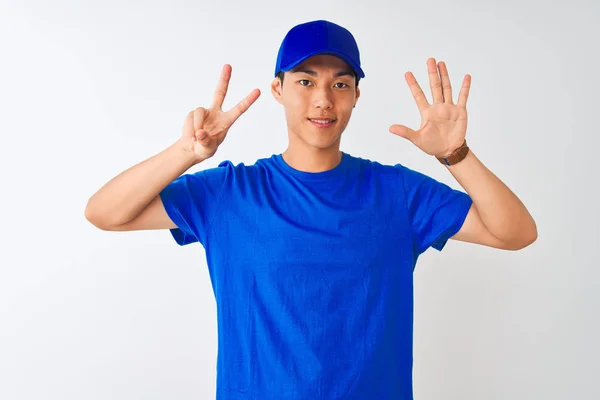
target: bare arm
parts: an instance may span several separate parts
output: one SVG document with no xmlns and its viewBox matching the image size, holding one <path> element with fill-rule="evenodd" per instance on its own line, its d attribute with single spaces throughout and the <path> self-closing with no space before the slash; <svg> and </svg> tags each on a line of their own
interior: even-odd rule
<svg viewBox="0 0 600 400">
<path fill-rule="evenodd" d="M 459 163 L 449 167 L 450 172 L 472 198 L 473 204 L 462 227 L 453 239 L 491 246 L 496 248 L 518 250 L 537 240 L 537 228 L 535 222 L 523 204 L 509 188 L 479 161 L 473 152 L 469 152 L 466 158 Z M 466 106 L 471 84 L 471 75 L 465 75 L 457 103 L 453 101 L 452 88 L 445 62 L 437 64 L 435 58 L 428 58 L 427 65 L 433 100 L 433 105 L 429 103 L 423 91 L 412 73 L 406 72 L 405 77 L 421 114 L 422 120 L 420 129 L 416 131 L 406 126 L 394 124 L 390 128 L 390 132 L 409 140 L 426 153 L 440 157 L 450 154 L 464 143 L 466 135 L 467 123 L 467 111 Z"/>
<path fill-rule="evenodd" d="M 453 239 L 509 250 L 519 250 L 534 242 L 537 238 L 537 229 L 535 221 L 519 198 L 476 157 L 471 150 L 465 159 L 459 163 L 448 168 L 453 176 L 472 198 L 473 204 L 462 227 Z"/>
<path fill-rule="evenodd" d="M 194 153 L 185 150 L 181 143 L 177 141 L 166 149 L 150 158 L 124 171 L 109 181 L 89 199 L 85 211 L 85 216 L 92 224 L 101 229 L 106 230 L 167 229 L 176 227 L 166 213 L 159 196 L 160 192 L 170 183 L 198 162 Z"/>
<path fill-rule="evenodd" d="M 168 229 L 177 227 L 168 216 L 159 195 L 163 189 L 191 167 L 213 156 L 233 123 L 256 101 L 260 94 L 259 90 L 255 89 L 247 96 L 229 111 L 225 112 L 221 110 L 226 94 L 231 74 L 231 66 L 227 64 L 223 67 L 214 95 L 212 106 L 207 109 L 200 107 L 190 112 L 186 117 L 181 138 L 166 149 L 152 157 L 126 170 L 109 181 L 89 199 L 85 211 L 85 218 L 100 229 L 117 231 L 128 230 L 155 229 Z"/>
</svg>

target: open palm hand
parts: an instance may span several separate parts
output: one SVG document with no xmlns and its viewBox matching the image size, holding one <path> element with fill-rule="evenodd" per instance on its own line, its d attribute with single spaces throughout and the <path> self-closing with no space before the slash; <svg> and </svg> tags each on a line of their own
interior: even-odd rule
<svg viewBox="0 0 600 400">
<path fill-rule="evenodd" d="M 421 126 L 417 131 L 403 125 L 394 124 L 390 126 L 390 132 L 409 140 L 427 154 L 442 157 L 449 154 L 462 145 L 465 139 L 467 127 L 467 115 L 466 104 L 470 88 L 471 76 L 467 74 L 463 81 L 457 104 L 454 104 L 452 97 L 452 89 L 445 62 L 440 62 L 437 66 L 434 58 L 428 58 L 427 64 L 433 99 L 433 104 L 429 103 L 424 93 L 411 72 L 406 72 L 405 77 L 421 114 Z"/>
</svg>

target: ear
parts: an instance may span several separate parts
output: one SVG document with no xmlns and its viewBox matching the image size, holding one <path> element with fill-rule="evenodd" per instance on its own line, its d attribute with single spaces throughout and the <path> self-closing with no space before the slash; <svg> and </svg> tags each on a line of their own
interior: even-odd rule
<svg viewBox="0 0 600 400">
<path fill-rule="evenodd" d="M 282 104 L 282 87 L 281 82 L 279 78 L 274 78 L 271 84 L 271 92 L 276 101 Z"/>
<path fill-rule="evenodd" d="M 352 108 L 356 107 L 356 105 L 360 96 L 360 88 L 357 87 L 356 90 L 355 100 L 354 107 Z"/>
</svg>

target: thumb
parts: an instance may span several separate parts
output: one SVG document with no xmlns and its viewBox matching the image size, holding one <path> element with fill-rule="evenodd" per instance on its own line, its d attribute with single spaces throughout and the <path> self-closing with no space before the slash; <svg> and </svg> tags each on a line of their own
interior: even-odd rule
<svg viewBox="0 0 600 400">
<path fill-rule="evenodd" d="M 195 136 L 196 140 L 201 141 L 202 141 L 208 137 L 208 134 L 205 130 L 201 129 L 200 129 L 195 132 Z"/>
<path fill-rule="evenodd" d="M 401 137 L 405 138 L 414 143 L 415 140 L 417 136 L 417 132 L 414 130 L 403 125 L 402 125 L 395 124 L 390 126 L 389 131 L 394 134 Z"/>
</svg>

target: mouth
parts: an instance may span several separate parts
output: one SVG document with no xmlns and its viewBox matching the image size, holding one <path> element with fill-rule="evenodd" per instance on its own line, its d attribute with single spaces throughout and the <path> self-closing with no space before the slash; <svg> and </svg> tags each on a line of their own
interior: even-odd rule
<svg viewBox="0 0 600 400">
<path fill-rule="evenodd" d="M 308 118 L 311 123 L 316 126 L 320 128 L 324 128 L 329 127 L 335 123 L 337 119 L 328 119 L 322 118 L 324 119 L 317 118 L 319 119 L 314 119 Z"/>
</svg>

